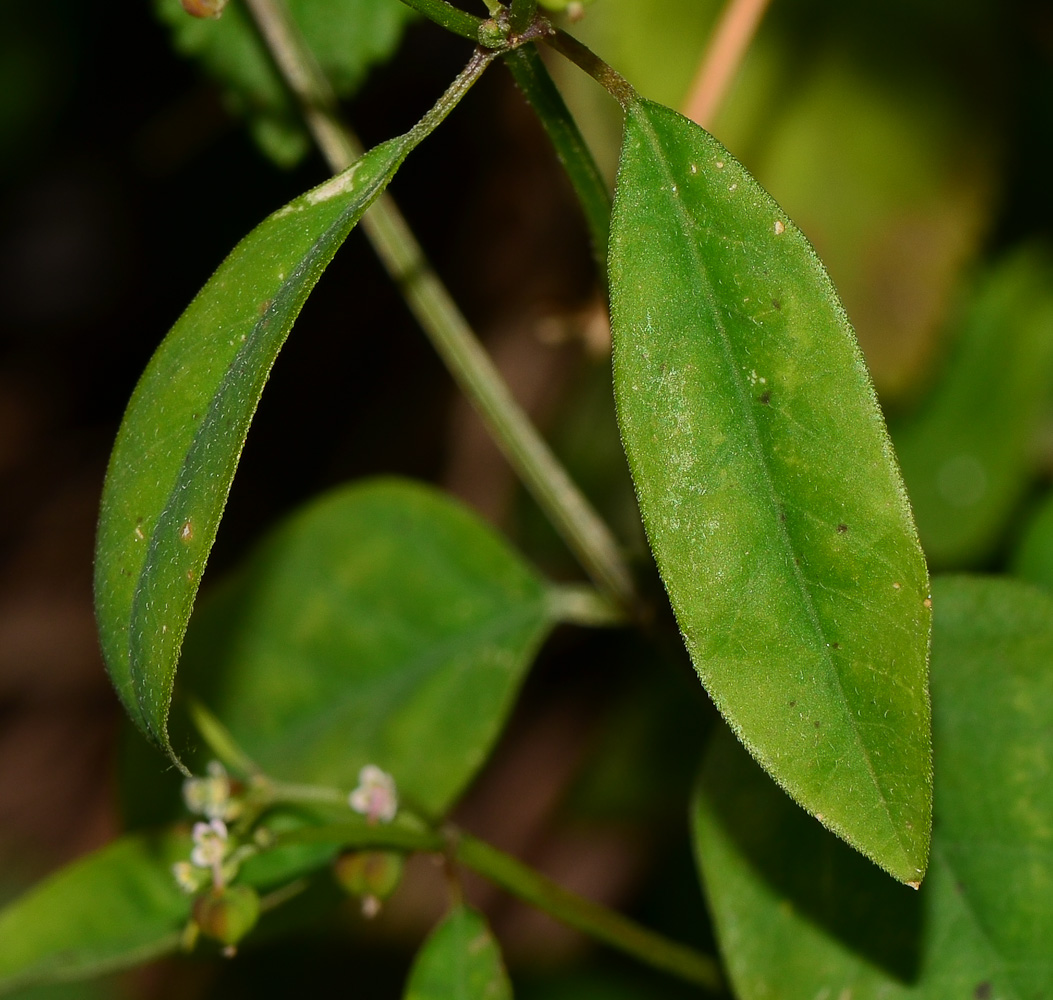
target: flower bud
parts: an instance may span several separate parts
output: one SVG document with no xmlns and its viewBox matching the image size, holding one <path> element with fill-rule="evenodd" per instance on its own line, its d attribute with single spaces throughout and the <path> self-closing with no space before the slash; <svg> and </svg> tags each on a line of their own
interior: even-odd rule
<svg viewBox="0 0 1053 1000">
<path fill-rule="evenodd" d="M 214 19 L 219 18 L 228 0 L 181 0 L 182 6 L 186 13 L 198 18 L 209 18 Z"/>
<path fill-rule="evenodd" d="M 403 854 L 387 851 L 361 851 L 342 854 L 334 863 L 334 874 L 340 885 L 351 895 L 365 899 L 385 900 L 391 896 L 401 880 L 404 864 Z"/>
<path fill-rule="evenodd" d="M 227 886 L 219 891 L 208 891 L 194 901 L 193 916 L 202 933 L 228 946 L 236 945 L 253 927 L 259 918 L 260 902 L 255 890 L 245 885 Z"/>
</svg>

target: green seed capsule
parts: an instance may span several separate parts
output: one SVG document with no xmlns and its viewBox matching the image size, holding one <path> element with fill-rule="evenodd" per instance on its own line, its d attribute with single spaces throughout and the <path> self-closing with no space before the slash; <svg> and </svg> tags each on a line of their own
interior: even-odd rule
<svg viewBox="0 0 1053 1000">
<path fill-rule="evenodd" d="M 403 855 L 396 852 L 374 851 L 344 853 L 334 862 L 334 874 L 340 885 L 350 894 L 359 898 L 373 897 L 378 900 L 385 900 L 391 896 L 401 880 L 404 864 Z"/>
<path fill-rule="evenodd" d="M 260 911 L 260 900 L 255 890 L 245 885 L 228 886 L 220 891 L 210 891 L 194 900 L 193 916 L 202 933 L 228 946 L 236 945 L 256 924 Z"/>
</svg>

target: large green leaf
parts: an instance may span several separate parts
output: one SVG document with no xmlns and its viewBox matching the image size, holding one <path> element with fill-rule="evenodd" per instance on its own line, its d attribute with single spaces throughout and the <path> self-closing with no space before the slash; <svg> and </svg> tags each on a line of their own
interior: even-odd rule
<svg viewBox="0 0 1053 1000">
<path fill-rule="evenodd" d="M 917 882 L 925 871 L 930 827 L 931 765 L 926 664 L 930 617 L 926 568 L 887 434 L 854 337 L 830 281 L 807 241 L 773 201 L 715 139 L 671 110 L 642 100 L 628 106 L 612 228 L 610 263 L 615 382 L 619 421 L 650 542 L 694 663 L 709 693 L 744 743 L 776 780 L 821 821 L 902 881 Z"/>
<path fill-rule="evenodd" d="M 177 886 L 170 868 L 175 861 L 190 857 L 190 838 L 186 833 L 127 836 L 61 870 L 0 911 L 0 993 L 39 983 L 72 980 L 138 964 L 177 948 L 181 930 L 190 916 L 191 900 Z"/>
<path fill-rule="evenodd" d="M 154 0 L 158 16 L 171 28 L 174 46 L 185 55 L 197 58 L 206 70 L 225 86 L 231 106 L 247 117 L 258 144 L 276 162 L 289 166 L 301 158 L 311 146 L 296 108 L 242 3 L 229 3 L 219 20 L 201 20 L 188 16 L 178 0 Z M 369 68 L 393 55 L 408 21 L 416 15 L 410 7 L 390 0 L 288 0 L 289 11 L 314 55 L 339 94 L 348 98 L 358 88 Z"/>
<path fill-rule="evenodd" d="M 1014 511 L 1036 473 L 1036 443 L 1047 408 L 1053 365 L 1053 269 L 1046 254 L 1031 248 L 1013 254 L 977 280 L 958 318 L 953 354 L 933 392 L 916 415 L 891 427 L 925 551 L 934 565 L 958 568 L 971 566 L 991 555 L 1006 531 Z"/>
<path fill-rule="evenodd" d="M 404 1000 L 512 1000 L 512 990 L 503 966 L 499 949 L 483 917 L 468 907 L 460 905 L 454 908 L 426 941 L 415 961 L 404 994 Z"/>
<path fill-rule="evenodd" d="M 1053 670 L 1053 598 L 1026 585 L 1002 579 L 937 579 L 932 671 L 936 773 L 935 819 L 930 876 L 917 896 L 878 878 L 873 870 L 812 822 L 772 785 L 725 732 L 708 754 L 695 813 L 699 861 L 731 979 L 740 1000 L 836 998 L 850 993 L 854 1000 L 997 998 L 1016 1000 L 1053 996 Z"/>
<path fill-rule="evenodd" d="M 402 799 L 430 815 L 442 815 L 482 763 L 496 739 L 524 675 L 558 612 L 551 592 L 531 569 L 471 512 L 430 488 L 398 480 L 381 480 L 339 489 L 311 503 L 264 542 L 242 571 L 198 610 L 186 641 L 184 676 L 254 760 L 275 777 L 352 787 L 363 764 L 376 764 L 395 777 Z"/>
<path fill-rule="evenodd" d="M 109 674 L 129 714 L 141 729 L 174 757 L 165 727 L 180 644 L 252 418 L 273 363 L 302 305 L 342 242 L 409 153 L 442 119 L 473 77 L 463 73 L 442 102 L 408 133 L 374 148 L 347 170 L 275 212 L 240 242 L 182 315 L 151 360 L 130 401 L 111 456 L 102 501 L 97 539 L 95 581 L 96 613 Z"/>
</svg>

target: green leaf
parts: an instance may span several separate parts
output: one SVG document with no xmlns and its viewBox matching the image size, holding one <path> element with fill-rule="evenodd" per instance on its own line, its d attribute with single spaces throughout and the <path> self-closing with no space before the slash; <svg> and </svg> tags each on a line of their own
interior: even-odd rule
<svg viewBox="0 0 1053 1000">
<path fill-rule="evenodd" d="M 174 950 L 190 913 L 191 899 L 178 888 L 170 868 L 175 861 L 190 857 L 190 837 L 185 833 L 127 836 L 61 870 L 0 911 L 0 994 L 39 983 L 75 980 L 138 964 Z"/>
<path fill-rule="evenodd" d="M 174 48 L 199 61 L 208 73 L 224 84 L 232 108 L 247 117 L 256 140 L 267 155 L 283 166 L 293 166 L 311 147 L 299 115 L 242 3 L 228 4 L 219 20 L 200 20 L 187 15 L 178 0 L 154 0 L 159 18 L 171 28 Z M 391 0 L 288 0 L 289 12 L 334 88 L 344 98 L 355 93 L 370 68 L 393 55 L 407 23 L 416 15 L 408 6 Z"/>
<path fill-rule="evenodd" d="M 499 949 L 483 917 L 468 907 L 460 905 L 455 907 L 429 937 L 415 960 L 404 995 L 404 1000 L 512 1000 L 512 991 L 501 958 Z"/>
<path fill-rule="evenodd" d="M 1053 269 L 1045 253 L 1030 248 L 1011 255 L 978 280 L 957 321 L 958 337 L 951 359 L 931 395 L 916 416 L 891 428 L 925 550 L 932 564 L 956 568 L 973 566 L 990 556 L 1003 536 L 1014 512 L 1036 472 L 1035 446 L 1046 411 L 1053 363 Z"/>
<path fill-rule="evenodd" d="M 854 1000 L 996 998 L 1015 1000 L 1053 995 L 1053 907 L 1049 906 L 1053 884 L 1053 671 L 1053 599 L 1030 586 L 1006 580 L 953 578 L 936 580 L 932 675 L 936 777 L 935 819 L 930 875 L 918 895 L 879 879 L 873 870 L 813 823 L 771 784 L 725 732 L 706 759 L 695 815 L 697 855 L 735 994 L 743 1000 L 776 996 L 789 1000 L 851 994 Z"/>
<path fill-rule="evenodd" d="M 1048 589 L 1053 589 L 1053 494 L 1048 494 L 1030 518 L 1013 557 L 1012 569 L 1015 576 Z"/>
<path fill-rule="evenodd" d="M 380 480 L 338 489 L 311 503 L 265 540 L 240 573 L 202 603 L 186 641 L 183 676 L 223 722 L 243 749 L 268 773 L 283 780 L 355 787 L 361 766 L 374 763 L 395 777 L 401 800 L 428 814 L 442 815 L 481 765 L 496 739 L 534 654 L 552 625 L 557 608 L 542 580 L 473 513 L 431 488 L 396 480 Z"/>
<path fill-rule="evenodd" d="M 344 239 L 426 130 L 419 128 L 374 148 L 348 170 L 276 211 L 239 243 L 173 327 L 139 381 L 119 430 L 104 487 L 97 538 L 95 580 L 96 611 L 104 654 L 112 682 L 134 722 L 178 762 L 168 740 L 166 725 L 179 648 L 249 427 L 269 372 L 306 298 Z"/>
<path fill-rule="evenodd" d="M 930 617 L 926 568 L 885 428 L 854 337 L 830 281 L 807 241 L 773 201 L 715 139 L 671 110 L 643 101 L 629 105 L 613 215 L 610 262 L 615 384 L 619 421 L 648 536 L 693 661 L 709 694 L 750 751 L 789 793 L 833 831 L 904 882 L 919 881 L 925 871 L 930 826 L 931 772 L 926 662 Z"/>
</svg>

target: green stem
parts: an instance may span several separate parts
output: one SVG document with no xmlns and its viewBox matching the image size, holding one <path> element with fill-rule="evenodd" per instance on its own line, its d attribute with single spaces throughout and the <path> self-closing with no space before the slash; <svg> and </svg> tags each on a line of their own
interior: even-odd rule
<svg viewBox="0 0 1053 1000">
<path fill-rule="evenodd" d="M 524 32 L 529 25 L 534 21 L 537 9 L 537 0 L 511 0 L 510 9 L 510 26 L 513 34 L 518 35 Z"/>
<path fill-rule="evenodd" d="M 637 99 L 638 95 L 629 83 L 611 67 L 575 38 L 561 30 L 557 30 L 546 37 L 547 44 L 568 58 L 596 80 L 623 106 Z"/>
<path fill-rule="evenodd" d="M 611 197 L 601 173 L 577 125 L 535 47 L 529 44 L 506 53 L 504 58 L 517 84 L 527 98 L 544 127 L 571 182 L 583 209 L 599 274 L 606 276 L 606 257 L 611 206 Z"/>
<path fill-rule="evenodd" d="M 242 750 L 228 730 L 213 713 L 195 698 L 188 698 L 187 707 L 192 722 L 216 758 L 232 772 L 244 776 L 252 776 L 261 773 L 258 765 Z"/>
<path fill-rule="evenodd" d="M 585 586 L 567 586 L 554 587 L 550 592 L 549 600 L 553 617 L 560 622 L 587 627 L 614 627 L 627 624 L 627 620 L 623 611 L 597 591 Z"/>
<path fill-rule="evenodd" d="M 451 827 L 445 833 L 402 827 L 396 824 L 370 826 L 362 822 L 300 829 L 279 836 L 275 846 L 299 844 L 329 844 L 343 848 L 368 849 L 384 848 L 445 854 L 456 862 L 476 872 L 525 902 L 537 907 L 563 923 L 644 963 L 714 992 L 725 989 L 717 960 L 686 945 L 672 941 L 617 913 L 567 890 L 517 860 L 486 843 Z"/>
<path fill-rule="evenodd" d="M 474 16 L 442 0 L 401 0 L 407 5 L 441 26 L 454 33 L 473 41 L 478 41 L 478 31 L 483 19 Z"/>
<path fill-rule="evenodd" d="M 612 533 L 575 485 L 523 411 L 436 274 L 391 197 L 387 193 L 377 200 L 361 222 L 377 253 L 425 331 L 473 406 L 477 409 L 503 453 L 596 584 L 623 607 L 634 608 L 636 599 L 632 578 Z M 362 154 L 362 146 L 338 117 L 335 96 L 281 0 L 246 0 L 281 73 L 301 105 L 307 124 L 333 170 L 341 171 Z"/>
<path fill-rule="evenodd" d="M 628 954 L 647 964 L 714 992 L 723 990 L 723 980 L 716 960 L 688 946 L 670 940 L 619 914 L 571 892 L 508 855 L 477 839 L 462 833 L 455 836 L 453 854 L 457 861 L 505 889 L 516 897 L 537 907 L 567 925 Z"/>
<path fill-rule="evenodd" d="M 303 828 L 279 835 L 275 842 L 275 847 L 309 844 L 325 844 L 340 848 L 367 849 L 377 849 L 386 848 L 411 852 L 442 853 L 446 850 L 446 839 L 437 832 L 406 827 L 394 824 L 370 826 L 363 821 L 358 823 L 345 823 Z"/>
</svg>

